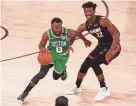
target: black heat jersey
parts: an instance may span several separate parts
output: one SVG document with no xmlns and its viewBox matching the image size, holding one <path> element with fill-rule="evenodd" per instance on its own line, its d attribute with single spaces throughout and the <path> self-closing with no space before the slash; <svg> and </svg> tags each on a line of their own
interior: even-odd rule
<svg viewBox="0 0 136 106">
<path fill-rule="evenodd" d="M 96 19 L 95 20 L 92 24 L 88 24 L 86 20 L 86 28 L 88 32 L 92 35 L 98 40 L 98 44 L 99 46 L 103 46 L 110 47 L 112 44 L 113 39 L 110 33 L 107 29 L 108 28 L 100 26 L 100 21 L 101 17 L 104 17 L 102 16 L 96 15 Z"/>
</svg>

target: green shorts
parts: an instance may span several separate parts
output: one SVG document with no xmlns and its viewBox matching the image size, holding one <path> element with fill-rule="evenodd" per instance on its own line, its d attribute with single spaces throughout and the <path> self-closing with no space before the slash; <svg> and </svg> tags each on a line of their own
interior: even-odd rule
<svg viewBox="0 0 136 106">
<path fill-rule="evenodd" d="M 54 71 L 59 74 L 61 74 L 63 71 L 64 69 L 65 71 L 67 60 L 68 62 L 69 54 L 66 55 L 56 54 L 51 53 L 53 58 L 52 63 L 54 64 L 54 68 L 55 70 Z"/>
</svg>

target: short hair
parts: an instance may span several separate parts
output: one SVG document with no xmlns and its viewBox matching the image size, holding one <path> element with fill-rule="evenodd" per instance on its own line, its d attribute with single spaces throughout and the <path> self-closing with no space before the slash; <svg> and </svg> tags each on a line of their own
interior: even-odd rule
<svg viewBox="0 0 136 106">
<path fill-rule="evenodd" d="M 97 6 L 95 3 L 89 1 L 89 2 L 84 3 L 82 6 L 82 8 L 93 8 L 94 12 Z"/>
<path fill-rule="evenodd" d="M 55 106 L 68 106 L 68 98 L 64 96 L 60 96 L 58 97 L 57 97 L 55 102 Z"/>
<path fill-rule="evenodd" d="M 54 22 L 58 23 L 62 23 L 62 20 L 60 18 L 56 17 L 51 20 L 51 24 L 55 23 Z"/>
</svg>

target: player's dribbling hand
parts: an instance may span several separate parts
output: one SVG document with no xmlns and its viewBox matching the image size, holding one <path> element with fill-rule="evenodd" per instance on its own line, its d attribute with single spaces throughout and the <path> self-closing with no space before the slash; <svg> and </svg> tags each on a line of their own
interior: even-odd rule
<svg viewBox="0 0 136 106">
<path fill-rule="evenodd" d="M 91 41 L 87 40 L 85 40 L 84 43 L 86 47 L 90 47 L 91 45 Z"/>
<path fill-rule="evenodd" d="M 42 48 L 41 47 L 40 52 L 45 52 L 49 53 L 50 51 L 49 50 L 45 48 Z"/>
</svg>

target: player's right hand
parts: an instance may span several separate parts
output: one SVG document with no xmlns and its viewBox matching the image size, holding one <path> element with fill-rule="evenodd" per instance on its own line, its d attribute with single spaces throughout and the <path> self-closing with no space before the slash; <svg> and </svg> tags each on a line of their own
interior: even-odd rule
<svg viewBox="0 0 136 106">
<path fill-rule="evenodd" d="M 45 52 L 49 53 L 50 51 L 49 50 L 45 48 L 42 48 L 41 47 L 40 52 Z"/>
</svg>

